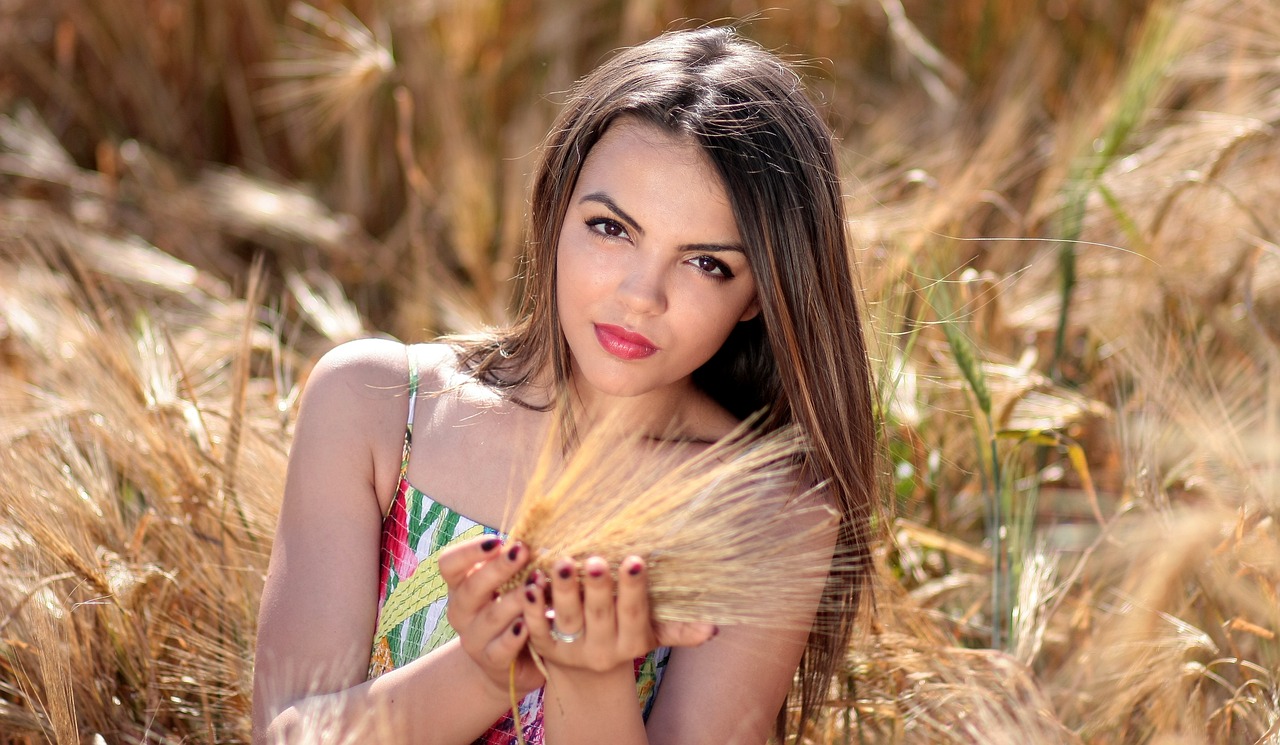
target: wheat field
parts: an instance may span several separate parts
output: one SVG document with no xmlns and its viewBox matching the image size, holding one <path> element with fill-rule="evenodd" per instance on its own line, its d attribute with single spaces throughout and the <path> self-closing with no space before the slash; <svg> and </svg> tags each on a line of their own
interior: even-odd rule
<svg viewBox="0 0 1280 745">
<path fill-rule="evenodd" d="M 883 419 L 884 499 L 876 527 L 876 599 L 807 743 L 1280 743 L 1280 41 L 1280 7 L 1271 0 L 853 0 L 766 5 L 740 0 L 433 1 L 429 0 L 1 0 L 0 5 L 0 742 L 239 742 L 248 740 L 255 621 L 300 387 L 318 356 L 341 341 L 376 334 L 411 341 L 502 322 L 513 298 L 532 158 L 565 90 L 611 50 L 672 28 L 737 19 L 744 33 L 799 65 L 838 136 Z"/>
</svg>

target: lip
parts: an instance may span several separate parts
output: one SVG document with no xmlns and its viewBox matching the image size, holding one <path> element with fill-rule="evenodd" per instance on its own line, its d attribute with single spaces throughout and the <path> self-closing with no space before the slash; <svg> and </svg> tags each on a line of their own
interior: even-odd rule
<svg viewBox="0 0 1280 745">
<path fill-rule="evenodd" d="M 604 350 L 617 358 L 628 361 L 643 359 L 655 354 L 660 349 L 644 336 L 627 330 L 621 327 L 607 324 L 594 324 L 594 329 L 599 343 Z"/>
</svg>

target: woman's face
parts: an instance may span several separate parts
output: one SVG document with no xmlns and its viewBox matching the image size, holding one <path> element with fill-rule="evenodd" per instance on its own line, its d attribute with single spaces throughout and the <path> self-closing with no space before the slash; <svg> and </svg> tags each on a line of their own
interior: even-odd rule
<svg viewBox="0 0 1280 745">
<path fill-rule="evenodd" d="M 692 390 L 690 375 L 719 349 L 735 325 L 757 314 L 756 288 L 724 187 L 710 160 L 696 143 L 637 120 L 623 119 L 612 124 L 586 157 L 567 211 L 558 242 L 556 290 L 559 320 L 570 349 L 575 387 L 584 395 L 632 397 L 656 394 L 656 401 L 673 401 Z"/>
</svg>

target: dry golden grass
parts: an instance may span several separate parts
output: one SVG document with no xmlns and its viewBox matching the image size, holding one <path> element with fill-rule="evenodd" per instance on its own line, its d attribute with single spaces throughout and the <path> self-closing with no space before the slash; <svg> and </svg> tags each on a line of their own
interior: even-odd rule
<svg viewBox="0 0 1280 745">
<path fill-rule="evenodd" d="M 509 535 L 529 546 L 535 557 L 515 585 L 536 570 L 550 576 L 556 557 L 606 557 L 615 568 L 632 554 L 646 559 L 653 616 L 661 621 L 775 625 L 816 602 L 822 592 L 835 541 L 837 514 L 810 491 L 798 488 L 797 457 L 803 447 L 802 438 L 787 428 L 767 437 L 754 436 L 745 427 L 696 454 L 654 447 L 652 442 L 613 418 L 594 425 L 566 462 L 560 462 L 558 437 L 552 439 L 512 521 Z M 748 566 L 753 580 L 741 581 Z M 599 494 L 610 494 L 612 499 L 602 503 Z"/>
<path fill-rule="evenodd" d="M 269 355 L 268 333 L 237 334 L 236 325 L 254 307 L 187 293 L 186 300 L 219 310 L 200 314 L 201 328 L 183 329 L 178 321 L 192 309 L 133 308 L 95 279 L 82 286 L 70 280 L 79 261 L 65 243 L 8 238 L 5 242 L 4 300 L 9 352 L 22 361 L 23 378 L 8 377 L 3 387 L 4 447 L 0 454 L 0 491 L 4 493 L 0 629 L 6 653 L 0 658 L 3 730 L 22 740 L 47 730 L 60 741 L 77 741 L 86 729 L 126 741 L 185 731 L 208 740 L 242 738 L 245 728 L 256 601 L 282 480 L 287 438 L 283 419 L 270 415 L 278 391 L 230 385 L 228 371 L 239 357 Z M 53 251 L 66 252 L 55 273 L 44 261 Z M 254 400 L 249 415 L 237 397 Z"/>
<path fill-rule="evenodd" d="M 1162 2 L 862 0 L 794 3 L 751 21 L 747 34 L 801 59 L 839 134 L 881 388 L 888 465 L 875 618 L 868 618 L 811 742 L 1270 743 L 1280 738 L 1280 415 L 1279 85 L 1280 12 L 1270 0 L 1166 0 Z M 0 2 L 0 741 L 246 740 L 253 628 L 297 395 L 311 363 L 332 344 L 379 330 L 409 341 L 502 319 L 513 292 L 531 156 L 561 93 L 607 51 L 690 19 L 741 16 L 757 9 L 739 1 L 589 3 L 142 2 Z"/>
</svg>

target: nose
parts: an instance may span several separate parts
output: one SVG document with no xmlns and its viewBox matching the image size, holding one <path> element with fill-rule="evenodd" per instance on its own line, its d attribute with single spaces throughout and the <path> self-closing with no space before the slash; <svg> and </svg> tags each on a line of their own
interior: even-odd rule
<svg viewBox="0 0 1280 745">
<path fill-rule="evenodd" d="M 666 310 L 667 302 L 665 283 L 666 279 L 664 268 L 656 261 L 636 261 L 623 276 L 618 289 L 619 300 L 628 311 L 637 315 L 652 315 L 659 314 Z"/>
</svg>

